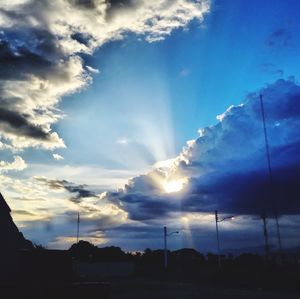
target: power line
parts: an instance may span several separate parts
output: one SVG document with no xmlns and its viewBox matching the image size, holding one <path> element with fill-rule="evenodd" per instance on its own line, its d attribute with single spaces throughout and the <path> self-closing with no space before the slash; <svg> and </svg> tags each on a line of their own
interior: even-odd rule
<svg viewBox="0 0 300 299">
<path fill-rule="evenodd" d="M 269 179 L 269 196 L 271 200 L 274 215 L 275 219 L 277 233 L 278 243 L 280 253 L 282 253 L 282 246 L 280 230 L 278 215 L 277 208 L 275 205 L 272 192 L 274 184 L 273 181 L 273 176 L 271 164 L 270 153 L 269 146 L 267 129 L 266 128 L 265 113 L 262 94 L 260 94 L 260 101 L 261 109 L 263 124 L 264 135 L 265 143 L 266 156 L 267 160 Z"/>
</svg>

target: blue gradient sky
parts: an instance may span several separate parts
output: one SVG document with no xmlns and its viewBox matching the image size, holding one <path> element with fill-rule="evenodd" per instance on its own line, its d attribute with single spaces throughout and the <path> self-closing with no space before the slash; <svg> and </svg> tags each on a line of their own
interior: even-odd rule
<svg viewBox="0 0 300 299">
<path fill-rule="evenodd" d="M 124 40 L 110 43 L 99 49 L 93 57 L 86 57 L 88 64 L 100 70 L 99 74 L 95 75 L 93 84 L 87 89 L 66 99 L 62 104 L 63 110 L 68 116 L 57 124 L 57 130 L 62 133 L 69 148 L 61 152 L 70 163 L 98 163 L 106 167 L 137 167 L 149 165 L 159 159 L 174 158 L 188 140 L 196 137 L 198 128 L 216 124 L 216 116 L 226 110 L 230 105 L 240 103 L 247 93 L 254 91 L 262 86 L 279 78 L 292 76 L 299 77 L 300 54 L 298 33 L 300 28 L 297 9 L 300 5 L 298 1 L 215 1 L 203 23 L 192 22 L 186 30 L 175 31 L 164 41 L 149 44 L 132 35 Z M 140 164 L 134 159 L 127 165 L 121 165 L 115 160 L 125 152 L 134 155 L 140 155 L 142 160 Z M 158 146 L 162 146 L 156 158 L 152 149 L 145 149 L 141 144 L 150 146 L 152 141 Z M 146 140 L 150 129 L 162 145 L 157 144 L 156 140 Z M 284 30 L 282 36 L 272 38 L 272 34 L 279 30 Z M 125 146 L 115 141 L 127 138 L 130 142 Z M 274 38 L 274 45 L 269 44 Z"/>
</svg>

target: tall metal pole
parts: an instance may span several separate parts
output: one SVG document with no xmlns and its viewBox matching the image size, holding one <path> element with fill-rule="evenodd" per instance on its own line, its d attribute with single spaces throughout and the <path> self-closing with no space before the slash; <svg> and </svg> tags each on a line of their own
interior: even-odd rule
<svg viewBox="0 0 300 299">
<path fill-rule="evenodd" d="M 219 232 L 218 223 L 219 221 L 218 216 L 218 212 L 219 211 L 215 210 L 215 218 L 216 228 L 217 244 L 218 261 L 218 266 L 221 267 L 221 262 L 220 251 L 220 247 Z"/>
<path fill-rule="evenodd" d="M 262 217 L 263 225 L 263 230 L 265 242 L 265 261 L 267 262 L 269 259 L 269 246 L 268 237 L 267 226 L 266 215 L 263 211 Z"/>
<path fill-rule="evenodd" d="M 80 215 L 78 211 L 77 224 L 77 244 L 79 241 L 79 231 L 80 219 Z"/>
<path fill-rule="evenodd" d="M 277 233 L 278 243 L 280 253 L 282 253 L 282 246 L 280 229 L 278 216 L 277 207 L 278 206 L 275 206 L 274 200 L 272 197 L 273 195 L 271 191 L 273 190 L 273 175 L 271 165 L 270 153 L 269 148 L 268 138 L 266 126 L 265 115 L 263 100 L 263 97 L 261 93 L 260 96 L 260 100 L 262 116 L 264 133 L 265 143 L 265 147 L 267 160 L 269 176 L 269 194 L 271 201 L 274 215 L 275 219 Z"/>
<path fill-rule="evenodd" d="M 164 226 L 164 268 L 167 269 L 168 265 L 167 247 L 167 228 L 168 227 Z"/>
</svg>

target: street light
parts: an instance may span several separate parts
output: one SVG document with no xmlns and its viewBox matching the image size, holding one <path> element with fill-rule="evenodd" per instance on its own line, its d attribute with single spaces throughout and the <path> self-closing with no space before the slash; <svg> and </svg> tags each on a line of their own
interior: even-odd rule
<svg viewBox="0 0 300 299">
<path fill-rule="evenodd" d="M 167 269 L 168 265 L 167 247 L 167 237 L 173 234 L 177 234 L 179 233 L 178 231 L 174 231 L 169 233 L 167 233 L 167 228 L 168 227 L 164 226 L 164 268 Z"/>
<path fill-rule="evenodd" d="M 230 215 L 232 216 L 227 216 L 220 219 L 219 219 L 218 215 L 218 211 L 216 209 L 215 211 L 215 217 L 216 229 L 217 241 L 218 257 L 218 264 L 220 268 L 221 266 L 220 249 L 219 231 L 218 224 L 219 222 L 223 222 L 225 220 L 234 220 L 234 216 Z"/>
</svg>

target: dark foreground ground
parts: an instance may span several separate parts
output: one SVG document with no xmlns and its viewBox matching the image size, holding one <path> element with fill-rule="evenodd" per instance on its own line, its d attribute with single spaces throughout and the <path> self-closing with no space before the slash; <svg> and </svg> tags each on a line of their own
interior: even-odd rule
<svg viewBox="0 0 300 299">
<path fill-rule="evenodd" d="M 105 282 L 98 282 L 52 283 L 29 283 L 7 284 L 0 286 L 0 298 L 3 299 L 90 299 L 94 298 L 97 299 L 220 299 L 300 299 L 300 293 L 295 291 L 281 290 L 274 290 L 258 288 L 227 287 L 224 285 L 218 285 L 195 282 L 184 282 L 161 279 L 131 277 L 129 278 L 110 279 Z"/>
<path fill-rule="evenodd" d="M 202 285 L 189 283 L 171 282 L 166 282 L 155 280 L 134 278 L 130 279 L 114 280 L 110 281 L 111 286 L 110 287 L 111 292 L 110 299 L 220 299 L 295 299 L 299 299 L 300 295 L 299 294 L 282 291 L 267 291 L 259 289 L 233 289 L 222 287 L 215 287 L 207 285 Z"/>
</svg>

